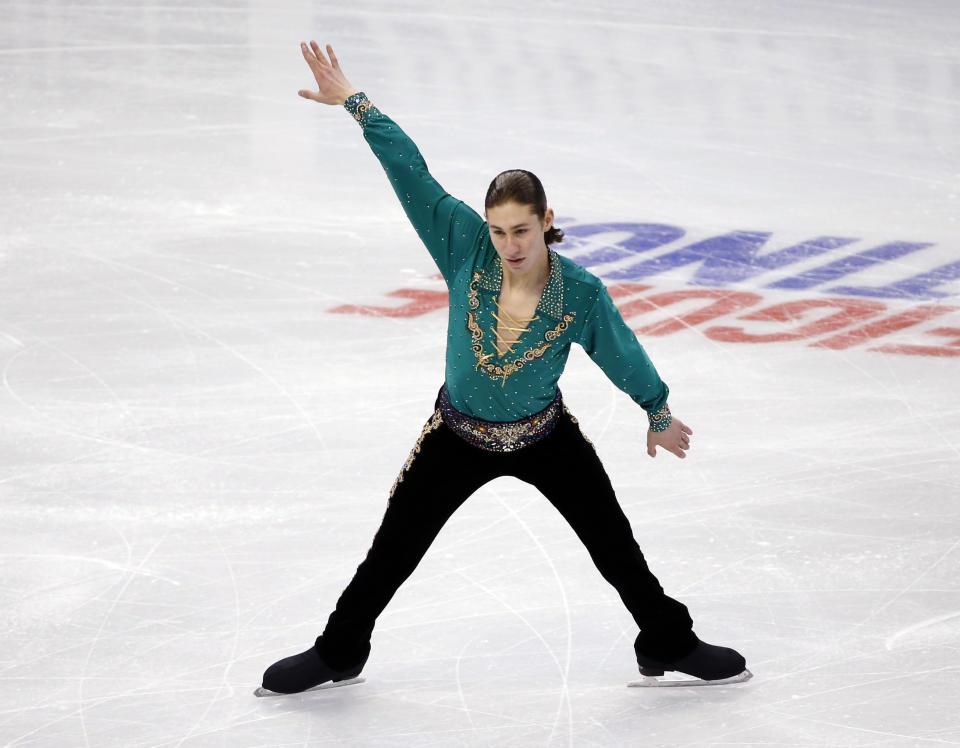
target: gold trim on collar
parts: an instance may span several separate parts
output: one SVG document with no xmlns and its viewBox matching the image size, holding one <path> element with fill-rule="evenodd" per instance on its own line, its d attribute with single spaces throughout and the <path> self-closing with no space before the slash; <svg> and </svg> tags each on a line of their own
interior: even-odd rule
<svg viewBox="0 0 960 748">
<path fill-rule="evenodd" d="M 548 249 L 548 254 L 550 265 L 550 274 L 537 306 L 537 312 L 546 314 L 558 320 L 563 317 L 563 285 L 561 261 L 558 255 L 552 250 Z M 502 290 L 503 272 L 502 261 L 496 252 L 491 262 L 483 271 L 474 275 L 479 277 L 479 288 L 485 291 L 498 293 Z"/>
<path fill-rule="evenodd" d="M 546 331 L 544 335 L 545 341 L 529 349 L 520 357 L 502 366 L 489 362 L 493 355 L 484 352 L 483 340 L 484 334 L 474 314 L 480 305 L 478 285 L 483 281 L 484 273 L 476 271 L 470 284 L 467 296 L 468 300 L 467 326 L 472 338 L 472 349 L 477 359 L 476 369 L 484 371 L 491 379 L 500 380 L 503 387 L 507 378 L 521 369 L 529 362 L 541 358 L 554 342 L 569 326 L 575 319 L 576 313 L 572 312 L 562 315 L 561 321 L 552 329 Z"/>
</svg>

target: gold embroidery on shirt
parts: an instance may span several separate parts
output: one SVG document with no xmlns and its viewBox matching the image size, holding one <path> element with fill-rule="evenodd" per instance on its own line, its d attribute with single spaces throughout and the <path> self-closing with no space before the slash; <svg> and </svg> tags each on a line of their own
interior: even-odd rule
<svg viewBox="0 0 960 748">
<path fill-rule="evenodd" d="M 480 306 L 477 286 L 484 273 L 474 272 L 473 279 L 469 285 L 468 296 L 467 326 L 473 340 L 472 349 L 477 359 L 476 369 L 484 371 L 491 379 L 500 380 L 504 387 L 507 378 L 524 367 L 526 363 L 541 358 L 553 343 L 569 326 L 574 321 L 576 314 L 572 312 L 563 315 L 562 320 L 552 330 L 548 330 L 544 336 L 547 341 L 535 346 L 527 351 L 520 357 L 501 366 L 488 361 L 494 355 L 484 353 L 483 342 L 484 334 L 477 321 L 475 312 Z"/>
</svg>

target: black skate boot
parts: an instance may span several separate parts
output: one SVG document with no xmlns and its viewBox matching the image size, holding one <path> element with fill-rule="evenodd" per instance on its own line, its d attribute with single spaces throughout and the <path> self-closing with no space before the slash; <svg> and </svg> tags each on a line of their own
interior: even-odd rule
<svg viewBox="0 0 960 748">
<path fill-rule="evenodd" d="M 261 696 L 298 693 L 328 682 L 348 684 L 344 682 L 357 677 L 365 664 L 366 658 L 358 665 L 341 670 L 337 670 L 328 665 L 320 656 L 317 646 L 315 645 L 306 651 L 280 660 L 269 667 L 264 673 L 262 688 L 256 690 L 254 694 Z"/>
<path fill-rule="evenodd" d="M 733 649 L 712 645 L 698 640 L 696 645 L 692 651 L 672 662 L 662 662 L 636 652 L 638 662 L 643 679 L 629 684 L 631 686 L 685 686 L 720 685 L 743 682 L 751 678 L 753 673 L 746 669 L 745 658 Z M 676 671 L 693 677 L 689 679 L 677 680 L 658 680 L 666 671 Z"/>
</svg>

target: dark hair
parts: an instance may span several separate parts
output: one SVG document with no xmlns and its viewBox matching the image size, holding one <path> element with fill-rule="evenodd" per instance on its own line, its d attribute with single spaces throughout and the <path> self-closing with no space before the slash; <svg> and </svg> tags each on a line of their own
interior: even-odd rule
<svg viewBox="0 0 960 748">
<path fill-rule="evenodd" d="M 521 205 L 530 206 L 541 222 L 545 219 L 545 215 L 547 208 L 547 202 L 544 189 L 540 180 L 532 172 L 517 169 L 502 172 L 493 179 L 488 189 L 485 200 L 485 211 L 508 202 L 515 202 Z M 546 245 L 561 242 L 564 236 L 564 232 L 558 228 L 553 227 L 543 233 Z"/>
</svg>

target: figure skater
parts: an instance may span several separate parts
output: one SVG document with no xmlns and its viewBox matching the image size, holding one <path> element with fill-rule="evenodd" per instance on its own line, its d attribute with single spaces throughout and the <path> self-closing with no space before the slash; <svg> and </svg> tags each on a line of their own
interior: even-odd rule
<svg viewBox="0 0 960 748">
<path fill-rule="evenodd" d="M 274 663 L 263 675 L 263 689 L 277 693 L 296 693 L 324 683 L 357 677 L 367 661 L 375 621 L 457 508 L 481 486 L 500 476 L 513 476 L 539 489 L 569 523 L 605 579 L 615 588 L 640 629 L 633 647 L 642 673 L 649 677 L 673 670 L 693 677 L 692 683 L 734 682 L 749 677 L 744 658 L 734 650 L 705 643 L 695 635 L 687 607 L 666 595 L 645 561 L 597 453 L 564 403 L 557 385 L 572 344 L 579 344 L 612 382 L 631 397 L 648 415 L 647 452 L 653 458 L 660 447 L 684 459 L 693 432 L 667 408 L 668 389 L 598 278 L 549 247 L 563 239 L 538 178 L 526 170 L 508 170 L 494 177 L 484 200 L 485 219 L 439 186 L 411 138 L 347 80 L 330 44 L 325 53 L 313 41 L 300 47 L 319 88 L 298 92 L 304 99 L 347 108 L 382 166 L 411 223 L 440 270 L 450 292 L 445 377 L 431 415 L 392 488 L 384 517 L 366 556 L 339 599 L 322 633 L 310 649 Z"/>
</svg>

